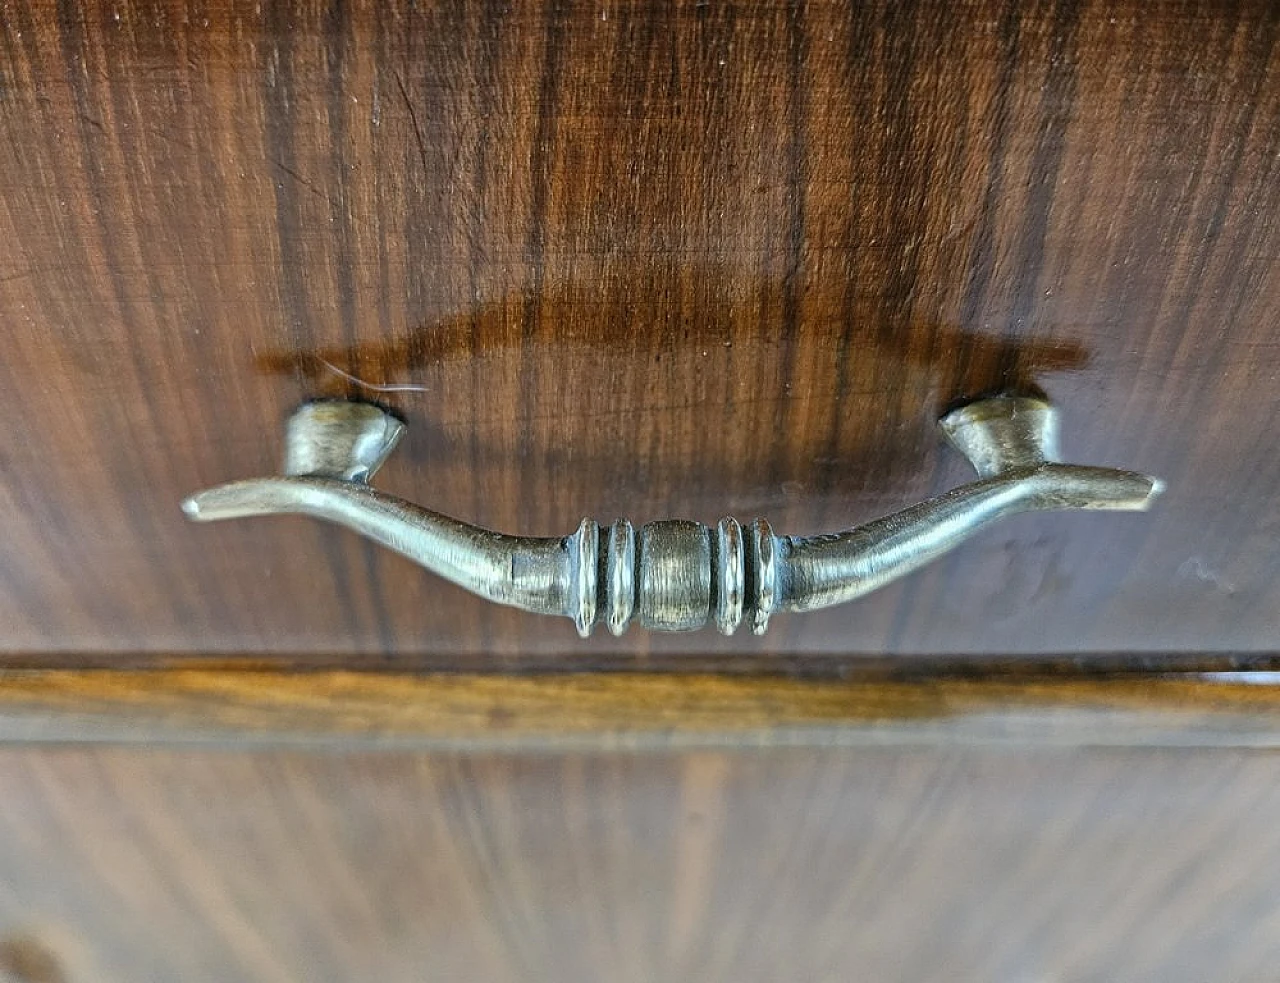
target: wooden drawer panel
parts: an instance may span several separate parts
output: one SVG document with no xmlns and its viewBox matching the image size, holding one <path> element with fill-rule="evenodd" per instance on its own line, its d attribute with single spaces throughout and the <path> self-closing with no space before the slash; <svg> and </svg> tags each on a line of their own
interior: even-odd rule
<svg viewBox="0 0 1280 983">
<path fill-rule="evenodd" d="M 1280 68 L 1274 3 L 1156 2 L 673 3 L 237 4 L 11 5 L 0 30 L 0 305 L 6 344 L 0 371 L 0 649 L 8 662 L 200 656 L 433 666 L 648 665 L 785 656 L 1272 652 L 1277 632 L 1277 320 L 1280 315 Z M 412 428 L 383 482 L 391 490 L 498 530 L 568 534 L 581 518 L 767 516 L 780 532 L 811 533 L 864 520 L 943 489 L 965 471 L 932 426 L 948 401 L 992 389 L 1036 385 L 1063 407 L 1067 455 L 1157 473 L 1170 489 L 1150 516 L 1025 517 L 1005 525 L 928 570 L 853 607 L 776 620 L 768 636 L 575 637 L 571 625 L 493 608 L 341 533 L 296 519 L 193 528 L 176 506 L 194 488 L 275 468 L 284 414 L 309 395 L 377 394 L 406 413 Z"/>
</svg>

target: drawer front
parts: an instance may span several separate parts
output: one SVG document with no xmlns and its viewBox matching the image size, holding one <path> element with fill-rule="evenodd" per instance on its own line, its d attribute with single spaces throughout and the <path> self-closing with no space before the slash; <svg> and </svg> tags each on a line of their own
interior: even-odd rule
<svg viewBox="0 0 1280 983">
<path fill-rule="evenodd" d="M 1102 752 L 864 749 L 855 754 L 797 748 L 752 755 L 715 751 L 651 755 L 460 756 L 197 752 L 82 748 L 0 753 L 7 805 L 0 818 L 0 874 L 9 888 L 0 899 L 0 967 L 21 981 L 315 981 L 444 979 L 480 982 L 625 980 L 726 983 L 875 978 L 886 981 L 1115 979 L 1191 983 L 1274 980 L 1280 836 L 1260 815 L 1274 815 L 1280 795 L 1271 758 L 1248 751 L 1120 751 Z"/>
<path fill-rule="evenodd" d="M 1280 62 L 1275 5 L 1198 3 L 766 3 L 152 4 L 133 7 L 13 5 L 0 24 L 0 304 L 6 351 L 0 363 L 0 652 L 8 664 L 261 657 L 276 663 L 462 667 L 758 665 L 786 657 L 821 667 L 849 657 L 1256 653 L 1274 650 L 1279 600 L 1275 432 L 1280 364 Z M 765 638 L 698 634 L 576 637 L 572 624 L 492 607 L 345 533 L 295 517 L 203 527 L 186 524 L 177 503 L 196 488 L 277 468 L 284 416 L 316 395 L 377 397 L 407 417 L 408 435 L 379 480 L 392 492 L 491 528 L 534 535 L 570 534 L 581 519 L 767 517 L 781 534 L 822 532 L 876 517 L 967 479 L 964 462 L 944 448 L 934 421 L 953 399 L 1009 388 L 1044 390 L 1061 410 L 1067 459 L 1141 469 L 1164 478 L 1169 489 L 1149 516 L 1026 516 L 989 531 L 945 560 L 852 606 L 775 620 Z"/>
</svg>

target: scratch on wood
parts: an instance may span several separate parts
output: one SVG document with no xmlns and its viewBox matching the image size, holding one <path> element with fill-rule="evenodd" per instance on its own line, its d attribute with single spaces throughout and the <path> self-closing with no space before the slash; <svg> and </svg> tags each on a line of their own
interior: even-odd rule
<svg viewBox="0 0 1280 983">
<path fill-rule="evenodd" d="M 345 371 L 323 358 L 316 355 L 318 361 L 333 372 L 347 381 L 371 391 L 387 393 L 394 392 L 428 392 L 430 388 L 424 385 L 407 383 L 397 384 L 376 384 L 365 381 L 352 374 Z"/>
<path fill-rule="evenodd" d="M 428 162 L 428 157 L 422 132 L 414 109 L 400 74 L 397 71 L 394 75 L 398 89 L 403 100 L 409 115 L 424 172 L 424 174 L 429 176 L 431 172 Z"/>
<path fill-rule="evenodd" d="M 271 163 L 306 188 L 313 194 L 330 204 L 332 203 L 330 197 L 320 188 L 297 172 L 280 161 L 272 159 Z"/>
</svg>

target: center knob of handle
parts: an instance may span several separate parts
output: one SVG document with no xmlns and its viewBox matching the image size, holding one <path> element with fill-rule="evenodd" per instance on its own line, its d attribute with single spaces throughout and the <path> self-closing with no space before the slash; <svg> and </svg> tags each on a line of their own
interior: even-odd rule
<svg viewBox="0 0 1280 983">
<path fill-rule="evenodd" d="M 775 607 L 778 542 L 766 520 L 758 519 L 745 529 L 733 517 L 725 517 L 713 528 L 692 520 L 673 519 L 647 523 L 635 534 L 626 519 L 615 523 L 607 543 L 601 544 L 601 564 L 605 575 L 599 586 L 601 608 L 612 632 L 621 634 L 634 612 L 644 629 L 666 631 L 693 631 L 713 620 L 722 634 L 731 635 L 749 613 L 753 632 L 762 634 Z M 589 631 L 590 619 L 578 617 L 580 631 Z"/>
</svg>

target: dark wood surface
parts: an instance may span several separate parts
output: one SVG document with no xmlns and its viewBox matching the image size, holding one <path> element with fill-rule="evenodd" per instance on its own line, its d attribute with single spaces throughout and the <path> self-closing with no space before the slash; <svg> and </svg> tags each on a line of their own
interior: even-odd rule
<svg viewBox="0 0 1280 983">
<path fill-rule="evenodd" d="M 236 980 L 1052 980 L 1271 981 L 1280 962 L 1276 688 L 1228 678 L 990 675 L 994 659 L 1053 666 L 1269 665 L 1280 625 L 1276 319 L 1280 311 L 1280 7 L 1265 1 L 1039 2 L 263 3 L 5 4 L 0 20 L 0 665 L 215 665 L 220 671 L 0 673 L 0 978 L 26 983 Z M 176 506 L 194 488 L 276 468 L 284 415 L 310 395 L 378 395 L 411 422 L 384 484 L 404 496 L 509 532 L 568 533 L 580 517 L 768 516 L 781 532 L 815 532 L 869 518 L 943 489 L 964 475 L 932 426 L 952 400 L 1010 386 L 1045 390 L 1063 409 L 1068 456 L 1156 472 L 1170 489 L 1151 516 L 1026 517 L 992 531 L 947 561 L 851 608 L 775 621 L 769 636 L 575 637 L 571 626 L 489 607 L 344 534 L 297 519 L 194 528 Z M 517 678 L 260 671 L 306 665 L 480 670 L 579 667 L 785 670 L 817 679 L 626 675 Z"/>
<path fill-rule="evenodd" d="M 1276 324 L 1280 311 L 1280 7 L 1266 0 L 1216 2 L 614 3 L 192 3 L 9 4 L 0 21 L 0 651 L 8 665 L 198 655 L 334 664 L 505 668 L 533 664 L 667 666 L 683 657 L 847 656 L 1275 652 L 1280 606 Z M 776 620 L 768 636 L 575 637 L 571 624 L 494 609 L 347 535 L 298 518 L 195 528 L 177 506 L 192 489 L 276 468 L 284 415 L 317 393 L 379 395 L 407 415 L 411 430 L 382 482 L 392 491 L 497 529 L 538 534 L 571 532 L 580 517 L 766 516 L 785 534 L 838 529 L 938 492 L 965 475 L 932 423 L 950 400 L 1008 386 L 1041 386 L 1062 408 L 1069 457 L 1151 471 L 1169 483 L 1153 515 L 1026 517 L 1007 524 L 907 582 L 844 609 Z"/>
<path fill-rule="evenodd" d="M 133 983 L 138 980 L 227 981 L 453 980 L 492 983 L 831 981 L 1123 980 L 1156 983 L 1270 983 L 1280 962 L 1280 791 L 1273 756 L 1248 751 L 1001 749 L 887 748 L 514 755 L 327 754 L 79 748 L 0 751 L 0 966 L 22 983 Z"/>
</svg>

